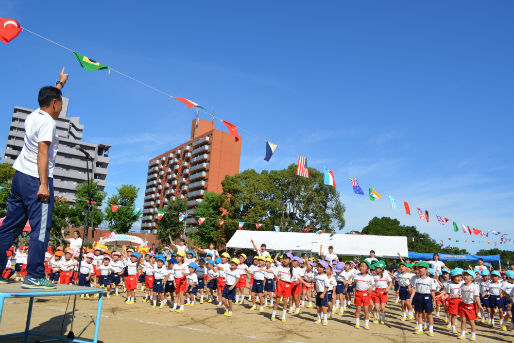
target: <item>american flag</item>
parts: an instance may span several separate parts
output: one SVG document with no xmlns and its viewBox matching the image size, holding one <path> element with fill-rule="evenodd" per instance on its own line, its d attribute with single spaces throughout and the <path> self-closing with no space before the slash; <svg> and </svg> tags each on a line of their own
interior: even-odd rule
<svg viewBox="0 0 514 343">
<path fill-rule="evenodd" d="M 304 177 L 309 178 L 309 176 L 307 164 L 307 159 L 304 157 L 299 155 L 298 164 L 296 175 Z"/>
<path fill-rule="evenodd" d="M 419 216 L 421 220 L 425 219 L 425 214 L 419 209 L 421 208 L 417 208 L 417 211 Z"/>
</svg>

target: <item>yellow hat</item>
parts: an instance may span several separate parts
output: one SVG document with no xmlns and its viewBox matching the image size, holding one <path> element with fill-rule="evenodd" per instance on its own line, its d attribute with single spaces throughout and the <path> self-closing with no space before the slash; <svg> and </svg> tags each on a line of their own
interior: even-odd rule
<svg viewBox="0 0 514 343">
<path fill-rule="evenodd" d="M 177 256 L 186 257 L 186 255 L 185 251 L 182 250 L 177 252 Z"/>
<path fill-rule="evenodd" d="M 274 262 L 273 258 L 269 257 L 265 258 L 265 261 L 268 262 L 273 263 Z"/>
<path fill-rule="evenodd" d="M 226 252 L 225 252 L 221 254 L 221 257 L 230 258 L 230 254 L 229 254 Z"/>
<path fill-rule="evenodd" d="M 239 259 L 235 258 L 233 258 L 232 257 L 231 262 L 236 264 L 237 265 L 241 264 L 240 263 Z"/>
<path fill-rule="evenodd" d="M 240 253 L 242 254 L 239 254 L 239 256 L 243 257 L 246 261 L 247 257 L 244 253 Z"/>
<path fill-rule="evenodd" d="M 263 260 L 263 257 L 259 256 L 255 256 L 254 259 L 255 260 Z"/>
</svg>

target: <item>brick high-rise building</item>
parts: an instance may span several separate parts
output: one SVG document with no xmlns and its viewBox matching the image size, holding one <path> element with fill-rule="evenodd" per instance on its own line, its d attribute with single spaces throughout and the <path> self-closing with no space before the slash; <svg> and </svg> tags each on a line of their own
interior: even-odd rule
<svg viewBox="0 0 514 343">
<path fill-rule="evenodd" d="M 221 181 L 228 175 L 236 175 L 239 171 L 241 148 L 241 137 L 236 143 L 233 136 L 227 132 L 216 130 L 213 122 L 200 119 L 193 119 L 190 140 L 185 143 L 150 160 L 148 170 L 141 230 L 155 230 L 157 225 L 157 209 L 165 206 L 171 201 L 181 198 L 186 199 L 188 209 L 193 209 L 199 202 L 206 191 L 222 193 Z"/>
</svg>

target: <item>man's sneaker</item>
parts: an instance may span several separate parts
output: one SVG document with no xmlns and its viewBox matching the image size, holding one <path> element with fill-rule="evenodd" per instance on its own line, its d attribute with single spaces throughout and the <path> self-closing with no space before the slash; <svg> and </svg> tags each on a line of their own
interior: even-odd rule
<svg viewBox="0 0 514 343">
<path fill-rule="evenodd" d="M 29 289 L 52 289 L 56 288 L 56 285 L 52 283 L 52 282 L 45 278 L 38 278 L 26 277 L 23 282 L 21 286 L 22 288 Z"/>
<path fill-rule="evenodd" d="M 9 280 L 0 275 L 0 284 L 5 284 L 9 283 Z"/>
</svg>

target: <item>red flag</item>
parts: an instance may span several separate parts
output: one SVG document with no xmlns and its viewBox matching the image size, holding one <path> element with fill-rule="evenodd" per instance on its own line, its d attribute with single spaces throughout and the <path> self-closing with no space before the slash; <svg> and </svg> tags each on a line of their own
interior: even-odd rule
<svg viewBox="0 0 514 343">
<path fill-rule="evenodd" d="M 471 236 L 472 232 L 472 231 L 468 225 L 467 227 L 468 231 Z"/>
<path fill-rule="evenodd" d="M 207 217 L 199 217 L 198 222 L 199 225 L 202 225 L 206 218 Z"/>
<path fill-rule="evenodd" d="M 185 98 L 179 97 L 175 97 L 175 99 L 183 103 L 189 108 L 197 107 L 202 108 L 203 108 L 196 103 L 192 101 Z"/>
<path fill-rule="evenodd" d="M 219 222 L 219 226 L 223 226 L 224 222 L 224 220 L 220 219 Z"/>
<path fill-rule="evenodd" d="M 234 125 L 226 121 L 222 120 L 222 121 L 227 128 L 230 133 L 235 137 L 235 140 L 236 142 L 239 141 L 239 137 L 237 129 L 237 126 Z"/>
<path fill-rule="evenodd" d="M 92 203 L 90 204 L 95 204 L 96 202 L 95 201 L 91 201 L 91 203 L 88 199 L 87 202 L 88 204 Z"/>
<path fill-rule="evenodd" d="M 112 213 L 116 213 L 119 207 L 119 205 L 111 205 L 111 211 Z"/>
<path fill-rule="evenodd" d="M 16 20 L 7 18 L 0 18 L 0 40 L 5 43 L 9 42 L 17 36 L 22 30 L 19 23 Z"/>
<path fill-rule="evenodd" d="M 263 224 L 258 224 L 257 222 L 256 227 L 256 229 L 259 229 L 262 225 Z"/>
<path fill-rule="evenodd" d="M 425 210 L 425 218 L 428 223 L 429 221 L 429 214 L 427 210 Z"/>
<path fill-rule="evenodd" d="M 404 204 L 405 210 L 407 215 L 410 215 L 411 214 L 409 204 L 405 201 L 404 200 Z"/>
</svg>

